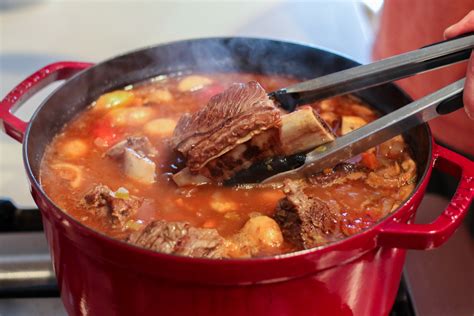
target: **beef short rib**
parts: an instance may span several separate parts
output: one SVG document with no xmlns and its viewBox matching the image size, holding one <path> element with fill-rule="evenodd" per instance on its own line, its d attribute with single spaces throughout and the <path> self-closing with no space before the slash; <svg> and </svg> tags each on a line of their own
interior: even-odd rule
<svg viewBox="0 0 474 316">
<path fill-rule="evenodd" d="M 131 196 L 124 198 L 115 197 L 114 192 L 109 187 L 100 184 L 88 191 L 80 202 L 81 206 L 88 210 L 91 213 L 98 217 L 108 218 L 113 225 L 124 225 L 126 221 L 134 215 L 142 204 L 143 200 L 137 197 Z"/>
<path fill-rule="evenodd" d="M 178 122 L 171 140 L 172 147 L 183 154 L 187 161 L 187 166 L 192 173 L 198 172 L 208 161 L 220 156 L 252 138 L 263 131 L 280 125 L 280 111 L 268 97 L 264 89 L 255 80 L 246 84 L 236 83 L 222 93 L 211 98 L 208 104 L 195 113 L 183 115 Z"/>
<path fill-rule="evenodd" d="M 126 240 L 126 241 L 139 246 L 156 251 L 171 254 L 195 257 L 218 258 L 224 257 L 225 249 L 224 240 L 215 229 L 196 228 L 185 222 L 169 222 L 161 220 L 157 220 L 150 223 L 142 230 L 132 233 Z"/>
<path fill-rule="evenodd" d="M 300 181 L 286 181 L 284 191 L 287 196 L 278 202 L 274 216 L 275 221 L 279 224 L 285 239 L 300 248 L 309 249 L 324 244 L 328 243 L 339 230 L 339 217 L 338 213 L 331 210 L 329 206 L 318 198 L 306 194 L 303 190 L 307 183 Z"/>
<path fill-rule="evenodd" d="M 186 160 L 186 168 L 173 176 L 174 181 L 180 186 L 213 181 L 222 182 L 231 178 L 240 171 L 247 169 L 253 165 L 266 159 L 277 156 L 288 156 L 315 148 L 320 145 L 334 140 L 335 136 L 327 125 L 312 108 L 308 106 L 302 107 L 291 113 L 285 114 L 280 111 L 268 97 L 264 89 L 256 81 L 245 84 L 235 84 L 222 93 L 213 97 L 207 105 L 193 115 L 187 114 L 182 116 L 175 130 L 171 143 L 175 150 L 182 153 Z"/>
</svg>

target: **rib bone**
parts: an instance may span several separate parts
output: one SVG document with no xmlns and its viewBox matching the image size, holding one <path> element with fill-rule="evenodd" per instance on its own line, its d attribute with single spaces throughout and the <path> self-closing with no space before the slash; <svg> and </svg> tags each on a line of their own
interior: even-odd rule
<svg viewBox="0 0 474 316">
<path fill-rule="evenodd" d="M 307 151 L 323 144 L 334 140 L 335 136 L 325 123 L 311 107 L 302 107 L 296 111 L 281 116 L 281 126 L 278 128 L 271 128 L 253 137 L 249 140 L 239 145 L 230 151 L 218 157 L 211 160 L 196 173 L 192 173 L 188 168 L 185 168 L 173 176 L 174 181 L 180 186 L 191 185 L 198 183 L 202 184 L 204 178 L 209 179 L 209 182 L 214 181 L 221 182 L 230 178 L 241 170 L 249 168 L 252 164 L 270 157 L 277 156 L 287 156 Z"/>
</svg>

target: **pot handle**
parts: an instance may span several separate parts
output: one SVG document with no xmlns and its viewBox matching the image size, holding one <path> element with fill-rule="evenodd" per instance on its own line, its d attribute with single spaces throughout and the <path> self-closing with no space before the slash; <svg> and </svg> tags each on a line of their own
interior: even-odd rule
<svg viewBox="0 0 474 316">
<path fill-rule="evenodd" d="M 459 226 L 467 213 L 474 194 L 474 162 L 462 156 L 439 145 L 434 144 L 434 167 L 459 179 L 460 179 L 457 189 L 448 206 L 438 218 L 431 223 L 427 224 L 410 224 L 395 222 L 391 222 L 380 229 L 378 239 L 378 245 L 385 247 L 389 247 L 411 249 L 432 249 L 441 246 L 455 231 Z"/>
<path fill-rule="evenodd" d="M 7 134 L 21 143 L 28 124 L 29 123 L 22 120 L 12 113 L 36 93 L 53 82 L 70 78 L 80 71 L 93 65 L 92 63 L 74 62 L 58 62 L 46 66 L 34 73 L 24 80 L 8 93 L 4 99 L 0 103 L 0 127 Z"/>
</svg>

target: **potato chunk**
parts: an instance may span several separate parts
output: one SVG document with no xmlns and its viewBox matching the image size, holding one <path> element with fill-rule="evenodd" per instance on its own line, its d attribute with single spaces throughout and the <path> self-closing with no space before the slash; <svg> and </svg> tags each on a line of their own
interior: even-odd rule
<svg viewBox="0 0 474 316">
<path fill-rule="evenodd" d="M 265 254 L 277 253 L 279 248 L 283 242 L 283 236 L 279 226 L 272 218 L 263 215 L 259 215 L 248 220 L 239 233 L 236 234 L 226 241 L 226 246 L 228 257 L 248 257 Z"/>
<path fill-rule="evenodd" d="M 155 112 L 152 108 L 148 107 L 131 107 L 129 108 L 123 108 L 115 109 L 109 112 L 106 116 L 110 121 L 110 122 L 113 127 L 130 126 L 138 126 L 146 123 L 151 119 Z"/>
<path fill-rule="evenodd" d="M 78 158 L 85 155 L 89 149 L 89 147 L 86 143 L 86 142 L 81 139 L 73 139 L 63 144 L 61 150 L 61 154 L 65 156 L 67 158 L 72 158 L 70 159 Z"/>
<path fill-rule="evenodd" d="M 173 96 L 169 90 L 167 89 L 160 89 L 153 91 L 148 94 L 145 99 L 145 102 L 162 103 L 168 103 L 172 101 L 173 100 Z"/>
<path fill-rule="evenodd" d="M 359 117 L 355 116 L 342 116 L 342 120 L 341 133 L 343 135 L 345 135 L 367 124 L 367 122 L 363 119 Z"/>
<path fill-rule="evenodd" d="M 254 217 L 248 220 L 240 232 L 249 242 L 249 245 L 261 249 L 279 247 L 283 241 L 283 237 L 280 228 L 276 222 L 271 218 L 263 215 Z"/>
<path fill-rule="evenodd" d="M 134 95 L 132 92 L 120 90 L 119 90 L 101 95 L 98 99 L 95 104 L 94 109 L 99 110 L 103 110 L 127 106 L 132 104 L 134 100 Z"/>
<path fill-rule="evenodd" d="M 194 75 L 190 75 L 181 80 L 178 85 L 178 90 L 182 92 L 190 92 L 198 90 L 212 83 L 212 80 L 206 77 L 202 76 Z"/>
<path fill-rule="evenodd" d="M 172 135 L 177 123 L 176 120 L 171 119 L 167 118 L 157 118 L 159 119 L 152 120 L 145 124 L 144 129 L 145 133 L 152 136 L 168 137 Z"/>
</svg>

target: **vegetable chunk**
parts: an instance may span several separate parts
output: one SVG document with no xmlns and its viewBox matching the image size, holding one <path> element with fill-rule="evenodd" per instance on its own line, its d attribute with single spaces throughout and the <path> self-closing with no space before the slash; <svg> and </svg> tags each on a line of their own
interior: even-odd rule
<svg viewBox="0 0 474 316">
<path fill-rule="evenodd" d="M 367 122 L 363 119 L 359 117 L 355 116 L 342 116 L 342 120 L 341 133 L 343 135 L 345 135 L 367 124 Z"/>
<path fill-rule="evenodd" d="M 194 75 L 190 75 L 181 80 L 178 85 L 178 90 L 182 92 L 190 92 L 195 91 L 201 89 L 206 86 L 211 84 L 212 80 L 206 77 L 202 76 Z"/>
<path fill-rule="evenodd" d="M 159 89 L 152 92 L 145 98 L 145 102 L 160 103 L 168 103 L 172 101 L 173 100 L 173 96 L 169 90 L 165 89 Z"/>
<path fill-rule="evenodd" d="M 126 147 L 124 154 L 123 161 L 124 171 L 127 176 L 141 182 L 150 184 L 155 182 L 155 173 L 156 167 L 155 163 L 146 157 L 140 155 L 132 149 Z"/>
<path fill-rule="evenodd" d="M 230 257 L 246 257 L 255 256 L 264 253 L 273 253 L 283 244 L 283 236 L 279 226 L 273 219 L 267 216 L 261 215 L 250 218 L 239 232 L 228 240 L 227 247 L 227 252 Z"/>
<path fill-rule="evenodd" d="M 83 140 L 79 139 L 74 139 L 65 143 L 62 147 L 61 153 L 67 158 L 74 159 L 74 158 L 78 158 L 85 155 L 88 151 L 89 147 Z"/>
<path fill-rule="evenodd" d="M 155 112 L 152 108 L 148 107 L 130 107 L 128 108 L 122 108 L 111 110 L 105 117 L 110 120 L 111 126 L 116 127 L 134 126 L 138 126 L 143 124 L 147 122 L 151 119 Z"/>
<path fill-rule="evenodd" d="M 99 110 L 105 110 L 115 108 L 124 107 L 132 104 L 134 100 L 134 95 L 132 92 L 119 90 L 104 94 L 97 100 L 95 104 L 94 109 Z"/>
<path fill-rule="evenodd" d="M 268 248 L 279 247 L 283 241 L 283 237 L 280 229 L 278 225 L 274 220 L 267 216 L 257 216 L 248 220 L 242 229 L 241 234 L 245 235 L 248 240 L 249 240 L 250 244 L 258 248 Z"/>
<path fill-rule="evenodd" d="M 177 123 L 175 120 L 167 118 L 160 118 L 153 120 L 145 124 L 144 129 L 145 133 L 146 133 L 153 136 L 168 137 L 172 135 Z"/>
</svg>

